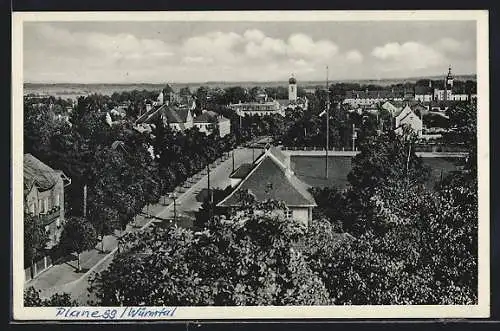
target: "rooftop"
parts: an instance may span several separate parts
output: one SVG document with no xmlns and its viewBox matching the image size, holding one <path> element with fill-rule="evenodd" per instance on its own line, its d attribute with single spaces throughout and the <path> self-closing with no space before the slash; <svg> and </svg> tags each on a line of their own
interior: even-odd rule
<svg viewBox="0 0 500 331">
<path fill-rule="evenodd" d="M 270 199 L 282 201 L 288 206 L 316 206 L 315 200 L 308 191 L 306 185 L 302 182 L 288 169 L 286 160 L 280 161 L 287 157 L 275 147 L 271 147 L 261 158 L 256 161 L 256 165 L 240 183 L 232 193 L 217 205 L 224 207 L 238 206 L 240 203 L 237 192 L 247 191 L 255 197 L 257 201 L 264 201 Z"/>
<path fill-rule="evenodd" d="M 51 189 L 61 178 L 61 172 L 53 169 L 29 153 L 24 155 L 23 169 L 24 177 L 24 190 L 30 190 L 34 184 L 39 190 L 44 191 Z"/>
<path fill-rule="evenodd" d="M 218 116 L 219 116 L 216 112 L 210 111 L 205 111 L 200 115 L 195 117 L 194 120 L 195 123 L 214 123 L 218 121 Z"/>
</svg>

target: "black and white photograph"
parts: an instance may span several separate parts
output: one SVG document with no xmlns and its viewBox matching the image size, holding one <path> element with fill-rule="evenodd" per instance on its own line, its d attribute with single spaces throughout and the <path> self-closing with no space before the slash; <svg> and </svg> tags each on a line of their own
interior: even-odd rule
<svg viewBox="0 0 500 331">
<path fill-rule="evenodd" d="M 115 320 L 160 319 L 478 317 L 489 317 L 489 162 L 488 11 L 427 11 L 397 12 L 287 11 L 281 12 L 173 12 L 13 13 L 13 216 L 12 221 L 14 318 L 25 320 Z"/>
</svg>

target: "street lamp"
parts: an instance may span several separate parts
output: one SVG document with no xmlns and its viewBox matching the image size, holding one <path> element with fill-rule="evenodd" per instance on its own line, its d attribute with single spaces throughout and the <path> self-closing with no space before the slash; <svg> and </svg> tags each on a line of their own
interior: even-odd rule
<svg viewBox="0 0 500 331">
<path fill-rule="evenodd" d="M 169 197 L 173 199 L 174 207 L 174 222 L 176 222 L 176 201 L 177 197 L 175 192 L 173 192 L 169 195 L 171 196 Z"/>
</svg>

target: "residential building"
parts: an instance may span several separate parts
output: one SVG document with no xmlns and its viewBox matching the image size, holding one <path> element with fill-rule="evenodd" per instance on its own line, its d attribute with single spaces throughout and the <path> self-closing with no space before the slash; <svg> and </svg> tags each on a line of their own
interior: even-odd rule
<svg viewBox="0 0 500 331">
<path fill-rule="evenodd" d="M 255 116 L 276 115 L 285 116 L 285 112 L 282 108 L 279 102 L 275 100 L 271 101 L 261 102 L 251 102 L 232 104 L 229 105 L 229 108 L 235 111 L 238 115 L 243 117 L 246 116 L 250 116 L 257 115 Z"/>
<path fill-rule="evenodd" d="M 164 125 L 168 125 L 173 129 L 179 131 L 183 131 L 189 129 L 193 127 L 193 116 L 191 110 L 188 108 L 184 108 L 164 107 L 166 106 L 159 108 L 161 118 L 162 118 Z"/>
<path fill-rule="evenodd" d="M 384 90 L 370 91 L 367 89 L 364 91 L 355 91 L 357 90 L 350 91 L 346 91 L 346 94 L 343 103 L 355 108 L 361 106 L 368 106 L 383 102 L 390 100 L 399 101 L 403 101 L 405 97 L 406 92 L 404 91 Z"/>
<path fill-rule="evenodd" d="M 136 128 L 140 131 L 145 131 L 140 127 L 146 127 L 154 124 L 157 119 L 160 118 L 165 126 L 170 126 L 173 130 L 182 131 L 193 127 L 193 116 L 191 110 L 188 108 L 182 108 L 164 104 L 164 105 L 152 109 L 141 116 L 136 120 L 135 124 Z"/>
<path fill-rule="evenodd" d="M 213 133 L 215 129 L 217 129 L 220 137 L 223 137 L 230 133 L 231 128 L 231 124 L 230 120 L 216 113 L 216 112 L 204 110 L 201 115 L 195 117 L 193 121 L 193 125 L 198 128 L 200 132 L 206 133 L 207 135 Z"/>
<path fill-rule="evenodd" d="M 408 126 L 421 138 L 423 127 L 423 122 L 421 118 L 416 114 L 414 110 L 411 109 L 409 105 L 406 105 L 401 111 L 395 118 L 395 132 L 399 134 L 403 133 L 403 127 Z M 421 117 L 423 115 L 419 112 Z"/>
<path fill-rule="evenodd" d="M 61 170 L 54 170 L 31 154 L 25 154 L 23 163 L 24 181 L 24 207 L 25 211 L 33 216 L 38 216 L 41 223 L 49 237 L 48 249 L 58 243 L 62 231 L 62 227 L 64 220 L 64 188 L 72 182 Z"/>
<path fill-rule="evenodd" d="M 288 82 L 288 99 L 278 99 L 274 100 L 268 97 L 268 96 L 264 90 L 259 91 L 255 98 L 254 102 L 241 103 L 235 104 L 230 104 L 229 108 L 235 110 L 239 116 L 256 115 L 260 116 L 267 115 L 278 114 L 285 117 L 285 109 L 295 109 L 299 107 L 305 110 L 308 108 L 308 99 L 305 97 L 297 97 L 297 80 L 292 76 Z"/>
<path fill-rule="evenodd" d="M 317 206 L 314 199 L 307 189 L 307 186 L 296 177 L 291 168 L 290 161 L 290 156 L 285 154 L 275 147 L 270 147 L 251 165 L 246 164 L 241 166 L 232 173 L 230 179 L 235 188 L 226 198 L 217 204 L 218 207 L 229 208 L 229 209 L 240 206 L 242 202 L 239 198 L 243 192 L 247 192 L 254 197 L 256 201 L 265 201 L 270 199 L 280 201 L 287 205 L 283 215 L 288 218 L 292 218 L 301 222 L 307 226 L 312 220 L 312 209 Z"/>
</svg>

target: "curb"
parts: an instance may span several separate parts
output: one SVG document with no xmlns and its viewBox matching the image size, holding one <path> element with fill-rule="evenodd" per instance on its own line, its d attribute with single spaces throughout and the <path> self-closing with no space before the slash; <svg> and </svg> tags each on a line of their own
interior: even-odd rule
<svg viewBox="0 0 500 331">
<path fill-rule="evenodd" d="M 90 268 L 87 272 L 77 279 L 61 285 L 55 286 L 49 288 L 41 289 L 42 293 L 47 292 L 52 293 L 49 296 L 56 292 L 62 288 L 71 287 L 75 284 L 81 281 L 90 275 L 96 269 L 108 259 L 118 251 L 118 246 L 106 255 Z M 196 184 L 203 180 L 207 175 L 205 174 L 196 182 L 188 189 L 180 195 L 177 199 L 178 202 L 182 197 L 189 192 L 192 191 Z M 170 204 L 166 206 L 159 212 L 154 215 L 154 217 L 158 217 L 167 210 L 171 209 L 173 206 L 173 201 Z M 142 231 L 148 227 L 154 222 L 154 218 L 151 218 L 149 221 L 136 231 Z M 46 269 L 41 274 L 46 271 L 51 269 L 53 266 Z M 219 165 L 225 162 L 226 161 L 222 161 Z"/>
</svg>

